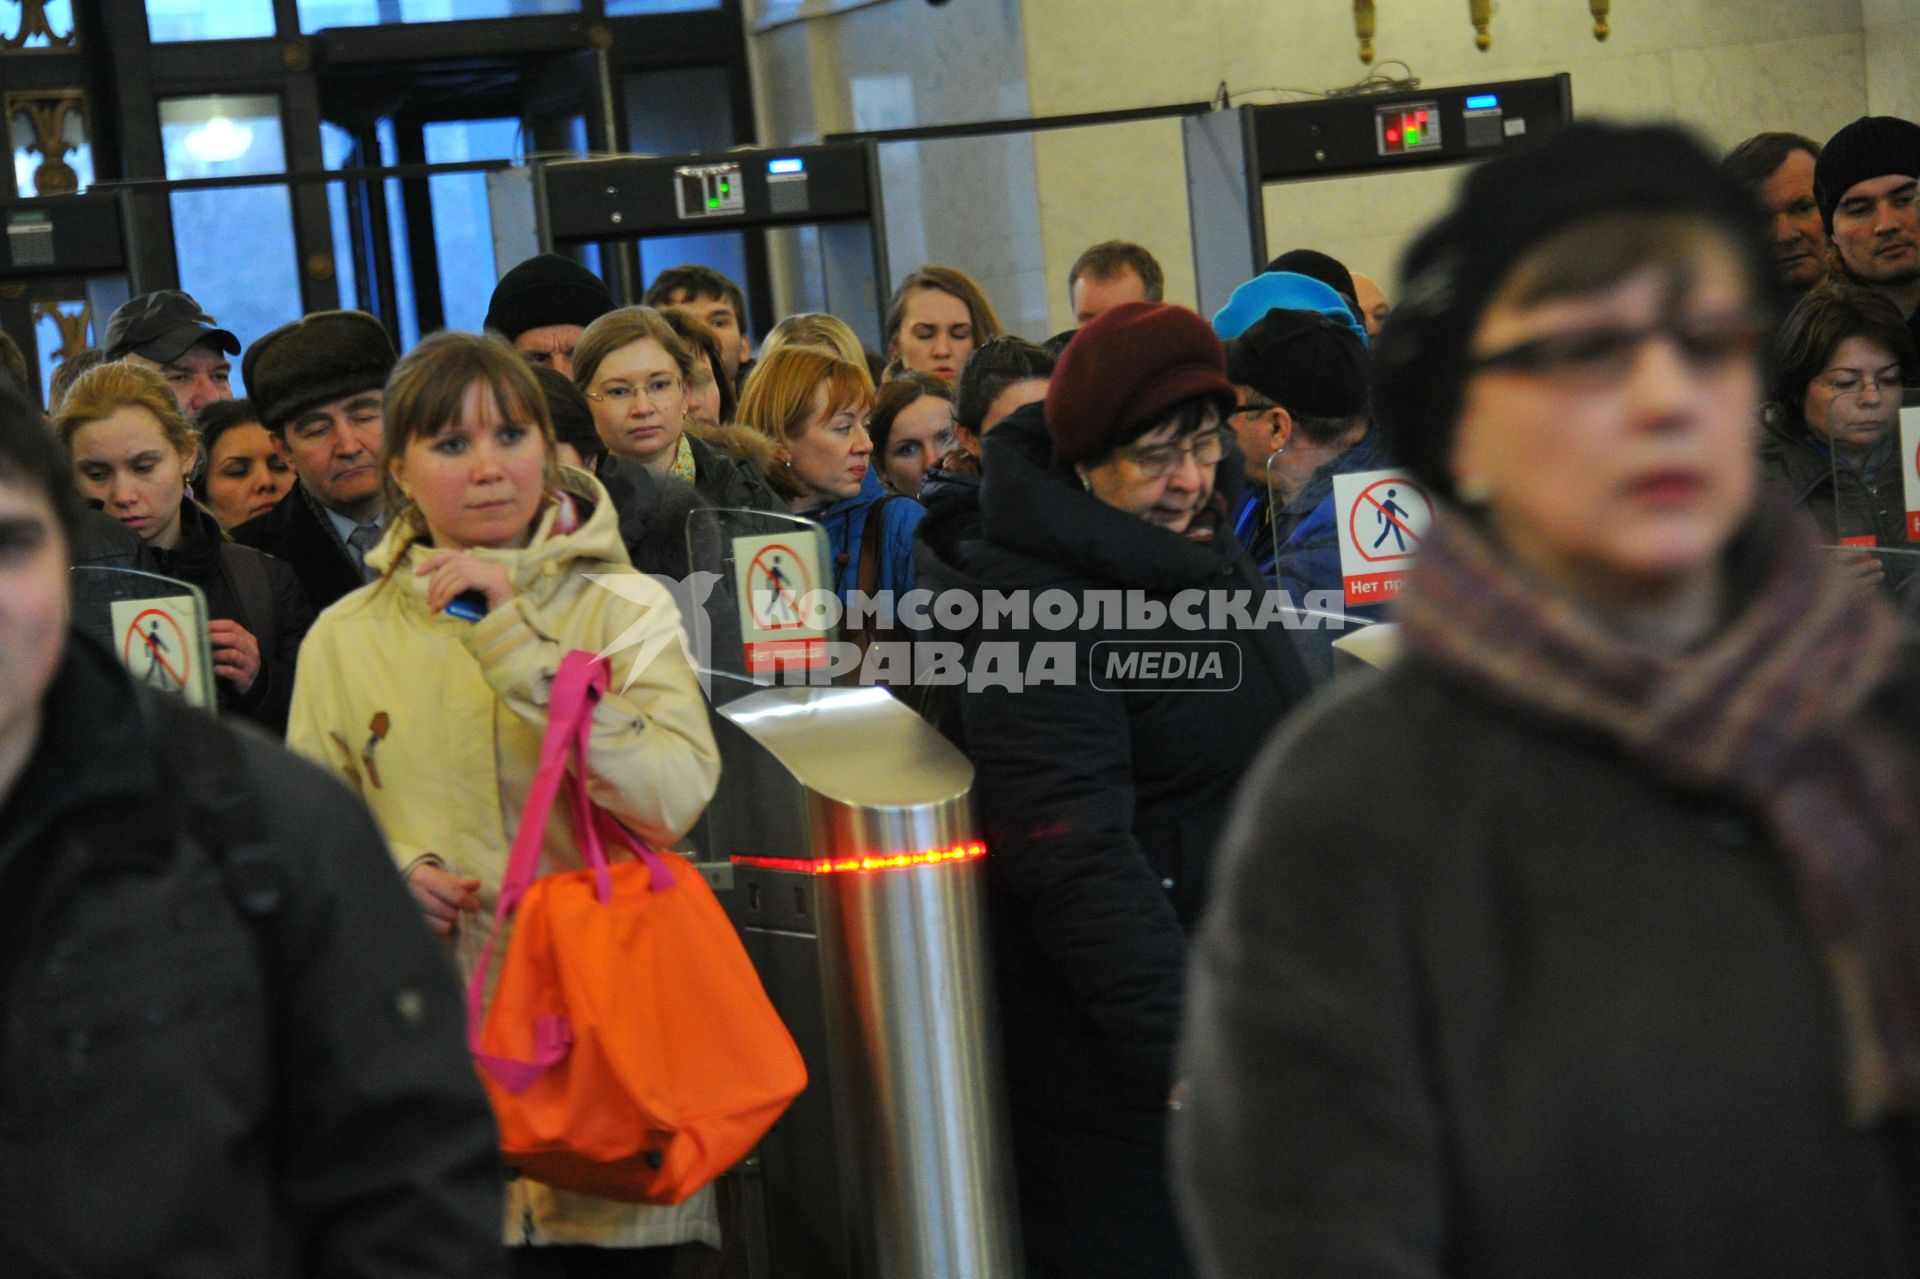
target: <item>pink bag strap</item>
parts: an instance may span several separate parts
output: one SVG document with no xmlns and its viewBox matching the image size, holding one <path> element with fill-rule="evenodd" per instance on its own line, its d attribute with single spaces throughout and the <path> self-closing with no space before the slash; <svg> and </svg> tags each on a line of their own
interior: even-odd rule
<svg viewBox="0 0 1920 1279">
<path fill-rule="evenodd" d="M 674 877 L 666 861 L 610 814 L 593 803 L 587 778 L 587 760 L 595 709 L 609 682 L 608 662 L 582 650 L 566 653 L 553 680 L 540 760 L 523 809 L 496 904 L 494 926 L 469 983 L 467 994 L 468 1043 L 481 1066 L 509 1091 L 520 1092 L 547 1069 L 563 1060 L 570 1046 L 571 1035 L 562 1018 L 542 1018 L 536 1029 L 535 1059 L 523 1062 L 481 1051 L 485 987 L 494 947 L 508 920 L 538 876 L 545 834 L 560 787 L 567 783 L 574 828 L 584 863 L 596 875 L 596 896 L 603 905 L 610 901 L 612 888 L 606 849 L 608 841 L 626 848 L 649 867 L 649 889 L 656 893 L 672 886 Z"/>
</svg>

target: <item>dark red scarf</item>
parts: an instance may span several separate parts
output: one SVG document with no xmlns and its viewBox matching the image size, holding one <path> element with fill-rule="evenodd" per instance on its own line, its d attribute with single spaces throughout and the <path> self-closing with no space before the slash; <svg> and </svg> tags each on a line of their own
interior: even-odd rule
<svg viewBox="0 0 1920 1279">
<path fill-rule="evenodd" d="M 1499 700 L 1550 720 L 1601 732 L 1662 781 L 1689 791 L 1730 796 L 1758 816 L 1794 865 L 1802 908 L 1834 979 L 1846 1042 L 1850 1112 L 1862 1124 L 1891 1111 L 1920 1110 L 1920 826 L 1920 752 L 1913 747 L 1915 726 L 1894 726 L 1880 697 L 1907 669 L 1900 625 L 1886 601 L 1840 573 L 1801 515 L 1767 503 L 1731 555 L 1732 576 L 1742 593 L 1735 614 L 1703 645 L 1682 655 L 1653 651 L 1609 635 L 1570 602 L 1524 581 L 1475 525 L 1457 512 L 1444 512 L 1425 541 L 1399 612 L 1406 651 Z"/>
</svg>

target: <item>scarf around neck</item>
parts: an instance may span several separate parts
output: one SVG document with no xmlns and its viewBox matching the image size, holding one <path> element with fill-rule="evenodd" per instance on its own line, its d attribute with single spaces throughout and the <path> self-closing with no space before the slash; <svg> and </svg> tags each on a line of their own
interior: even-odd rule
<svg viewBox="0 0 1920 1279">
<path fill-rule="evenodd" d="M 1743 593 L 1733 614 L 1705 643 L 1683 654 L 1650 650 L 1603 631 L 1571 602 L 1524 580 L 1473 522 L 1455 510 L 1440 513 L 1413 570 L 1398 614 L 1407 653 L 1501 702 L 1564 726 L 1598 732 L 1660 781 L 1692 793 L 1730 797 L 1761 820 L 1792 866 L 1802 913 L 1827 965 L 1843 1035 L 1849 1113 L 1861 1125 L 1920 1104 L 1920 816 L 1911 797 L 1918 763 L 1910 738 L 1871 705 L 1904 673 L 1903 636 L 1890 606 L 1837 571 L 1801 515 L 1765 502 L 1730 556 L 1730 576 Z"/>
</svg>

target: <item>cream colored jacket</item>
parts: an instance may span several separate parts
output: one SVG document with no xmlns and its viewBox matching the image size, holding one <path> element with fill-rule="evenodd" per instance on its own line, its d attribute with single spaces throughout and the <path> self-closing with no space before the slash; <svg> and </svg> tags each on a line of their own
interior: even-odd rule
<svg viewBox="0 0 1920 1279">
<path fill-rule="evenodd" d="M 537 768 L 552 677 L 566 651 L 621 649 L 612 656 L 611 687 L 596 709 L 589 756 L 589 787 L 596 801 L 659 846 L 673 843 L 693 825 L 715 792 L 720 766 L 702 695 L 682 640 L 678 610 L 665 590 L 630 567 L 611 500 L 592 476 L 565 469 L 562 481 L 586 519 L 573 533 L 554 532 L 561 505 L 550 505 L 525 550 L 476 550 L 476 556 L 508 565 L 517 596 L 476 623 L 427 612 L 424 582 L 413 569 L 432 548 L 414 545 L 397 521 L 367 561 L 383 578 L 343 598 L 319 616 L 302 647 L 289 724 L 288 745 L 341 775 L 370 806 L 402 871 L 432 857 L 453 875 L 480 879 L 482 910 L 462 924 L 455 947 L 463 977 L 471 974 L 486 939 L 520 811 Z M 719 1240 L 710 1187 L 678 1207 L 633 1206 L 573 1195 L 522 1179 L 508 1184 L 507 1243 L 575 1243 L 623 1247 Z M 575 868 L 580 864 L 563 798 L 546 832 L 543 870 Z M 619 575 L 621 592 L 592 581 L 592 575 Z M 652 654 L 636 671 L 635 655 Z"/>
</svg>

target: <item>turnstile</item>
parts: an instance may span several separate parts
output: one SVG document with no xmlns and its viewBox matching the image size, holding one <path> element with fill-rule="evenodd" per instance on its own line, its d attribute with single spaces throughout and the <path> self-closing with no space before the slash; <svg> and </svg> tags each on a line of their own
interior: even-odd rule
<svg viewBox="0 0 1920 1279">
<path fill-rule="evenodd" d="M 779 580 L 797 586 L 828 581 L 824 532 L 806 520 L 757 512 L 701 511 L 690 518 L 690 562 L 723 582 L 692 613 L 722 764 L 722 785 L 694 838 L 705 863 L 730 863 L 731 883 L 723 894 L 767 989 L 807 1060 L 810 1082 L 735 1182 L 735 1229 L 728 1250 L 746 1256 L 751 1279 L 1018 1279 L 1021 1261 L 995 1005 L 984 918 L 983 856 L 971 809 L 972 764 L 938 731 L 882 687 L 759 684 L 754 619 L 743 616 L 773 555 L 782 556 Z"/>
<path fill-rule="evenodd" d="M 767 1250 L 774 1279 L 995 1279 L 1019 1275 L 1019 1253 L 980 881 L 982 847 L 974 836 L 968 798 L 973 768 L 944 738 L 883 689 L 781 687 L 765 689 L 724 706 L 715 717 L 727 788 L 751 800 L 717 805 L 710 825 L 711 850 L 734 861 L 734 909 L 748 948 L 809 1063 L 811 1085 L 762 1145 Z"/>
<path fill-rule="evenodd" d="M 771 149 L 751 149 L 671 157 L 633 156 L 528 163 L 488 174 L 496 269 L 501 274 L 530 256 L 564 247 L 690 233 L 816 226 L 819 258 L 804 275 L 806 294 L 795 309 L 828 311 L 845 321 L 871 346 L 879 348 L 885 307 L 891 291 L 877 155 L 871 140 Z"/>
<path fill-rule="evenodd" d="M 1333 97 L 1298 103 L 1240 106 L 1181 119 L 1199 310 L 1209 316 L 1225 305 L 1234 289 L 1263 270 L 1267 261 L 1265 186 L 1329 176 L 1381 173 L 1471 161 L 1534 141 L 1564 127 L 1572 120 L 1570 75 L 1562 73 L 1551 77 L 1467 86 Z"/>
</svg>

